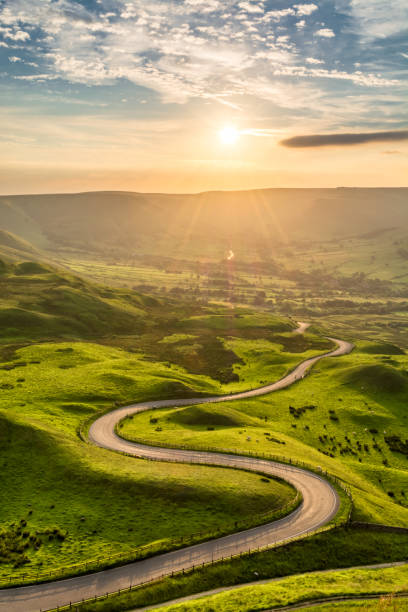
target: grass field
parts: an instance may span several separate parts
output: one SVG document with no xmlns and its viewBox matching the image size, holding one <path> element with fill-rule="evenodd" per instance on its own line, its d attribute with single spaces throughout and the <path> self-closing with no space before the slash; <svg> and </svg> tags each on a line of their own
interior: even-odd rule
<svg viewBox="0 0 408 612">
<path fill-rule="evenodd" d="M 387 593 L 406 592 L 408 583 L 408 566 L 401 566 L 387 569 L 352 569 L 327 573 L 298 575 L 286 578 L 265 585 L 243 587 L 235 590 L 210 596 L 194 601 L 171 605 L 160 608 L 169 612 L 193 611 L 208 612 L 215 610 L 224 612 L 242 612 L 260 610 L 328 597 L 352 594 Z"/>
</svg>

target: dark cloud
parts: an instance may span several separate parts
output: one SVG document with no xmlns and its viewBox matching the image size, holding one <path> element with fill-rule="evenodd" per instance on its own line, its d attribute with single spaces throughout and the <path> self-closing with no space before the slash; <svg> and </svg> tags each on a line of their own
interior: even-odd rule
<svg viewBox="0 0 408 612">
<path fill-rule="evenodd" d="M 408 140 L 408 130 L 399 130 L 397 131 L 363 133 L 348 133 L 326 134 L 320 134 L 297 136 L 280 141 L 280 145 L 293 148 L 332 146 L 344 146 L 360 144 L 372 142 L 392 142 Z"/>
</svg>

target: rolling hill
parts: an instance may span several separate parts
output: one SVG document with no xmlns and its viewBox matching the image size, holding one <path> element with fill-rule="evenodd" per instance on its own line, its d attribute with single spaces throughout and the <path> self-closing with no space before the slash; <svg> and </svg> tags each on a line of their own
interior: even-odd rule
<svg viewBox="0 0 408 612">
<path fill-rule="evenodd" d="M 306 240 L 340 238 L 348 236 L 364 236 L 398 228 L 408 231 L 408 188 L 391 189 L 339 188 L 335 189 L 272 189 L 236 192 L 211 192 L 196 194 L 150 194 L 118 192 L 8 196 L 0 196 L 0 228 L 18 235 L 38 248 L 46 248 L 52 251 L 71 248 L 108 253 L 110 249 L 120 249 L 139 254 L 165 255 L 176 250 L 180 257 L 217 256 L 230 248 L 267 250 L 277 245 Z"/>
</svg>

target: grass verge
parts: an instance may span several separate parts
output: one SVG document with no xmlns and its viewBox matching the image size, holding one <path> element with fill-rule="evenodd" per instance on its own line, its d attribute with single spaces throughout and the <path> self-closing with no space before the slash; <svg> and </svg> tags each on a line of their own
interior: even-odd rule
<svg viewBox="0 0 408 612">
<path fill-rule="evenodd" d="M 282 547 L 257 553 L 247 554 L 229 561 L 214 564 L 185 574 L 167 578 L 105 599 L 78 605 L 80 612 L 121 612 L 134 608 L 158 604 L 167 601 L 218 588 L 236 585 L 269 578 L 278 578 L 292 574 L 363 565 L 367 563 L 368 558 L 372 564 L 405 561 L 408 557 L 408 534 L 385 533 L 372 531 L 341 528 L 322 533 L 313 537 L 290 543 Z"/>
</svg>

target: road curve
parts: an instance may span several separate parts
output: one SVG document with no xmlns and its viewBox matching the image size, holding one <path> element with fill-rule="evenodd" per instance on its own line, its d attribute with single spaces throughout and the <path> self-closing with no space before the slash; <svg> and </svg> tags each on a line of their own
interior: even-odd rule
<svg viewBox="0 0 408 612">
<path fill-rule="evenodd" d="M 115 432 L 115 427 L 119 421 L 128 416 L 144 411 L 158 408 L 218 402 L 255 397 L 285 388 L 303 378 L 310 367 L 322 358 L 344 355 L 352 351 L 353 345 L 347 342 L 330 338 L 338 346 L 334 350 L 306 360 L 297 366 L 293 371 L 277 382 L 253 390 L 221 396 L 176 400 L 164 400 L 145 402 L 117 409 L 97 419 L 90 428 L 89 437 L 92 442 L 100 447 L 154 460 L 182 462 L 237 468 L 283 478 L 301 492 L 303 499 L 301 506 L 289 515 L 277 521 L 251 529 L 119 567 L 77 577 L 43 584 L 0 590 L 0 612 L 33 612 L 42 611 L 121 589 L 148 581 L 176 571 L 227 557 L 308 533 L 329 522 L 338 511 L 339 501 L 337 493 L 327 481 L 315 474 L 299 468 L 265 460 L 229 454 L 169 449 L 146 446 L 122 439 Z"/>
</svg>

